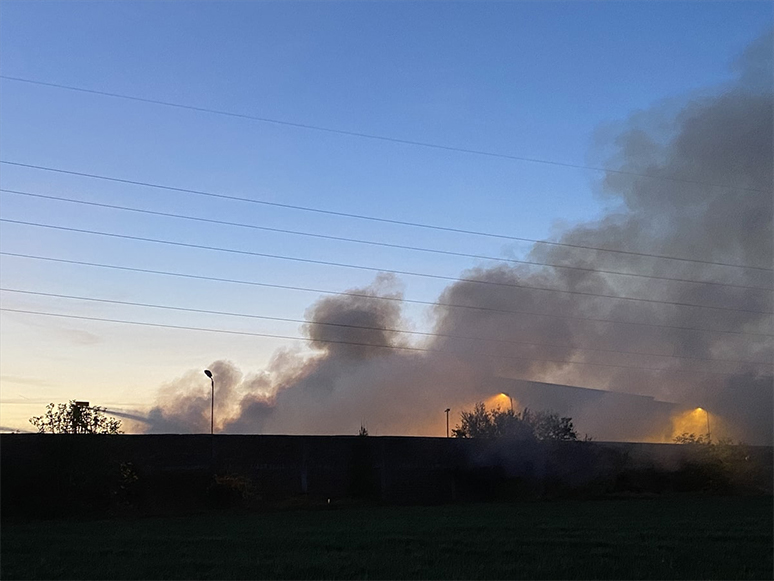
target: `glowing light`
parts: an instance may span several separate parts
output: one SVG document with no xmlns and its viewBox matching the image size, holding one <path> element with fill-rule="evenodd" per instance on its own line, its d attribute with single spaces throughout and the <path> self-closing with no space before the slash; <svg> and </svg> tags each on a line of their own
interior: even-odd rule
<svg viewBox="0 0 774 581">
<path fill-rule="evenodd" d="M 513 400 L 509 393 L 504 392 L 500 392 L 502 393 L 500 395 L 507 398 L 510 402 L 510 407 L 512 413 L 514 409 L 514 407 Z"/>
<path fill-rule="evenodd" d="M 711 439 L 711 433 L 710 415 L 709 411 L 702 407 L 696 407 L 696 408 L 679 412 L 672 416 L 672 433 L 668 441 L 672 441 L 674 438 L 683 434 L 692 434 Z M 718 416 L 712 414 L 712 424 L 717 428 L 719 423 L 722 431 L 724 425 Z"/>
</svg>

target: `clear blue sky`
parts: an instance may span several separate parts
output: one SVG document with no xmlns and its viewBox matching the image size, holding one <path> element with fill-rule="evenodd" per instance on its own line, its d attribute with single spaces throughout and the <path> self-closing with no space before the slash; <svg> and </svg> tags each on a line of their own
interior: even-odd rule
<svg viewBox="0 0 774 581">
<path fill-rule="evenodd" d="M 681 97 L 730 79 L 730 61 L 773 22 L 770 2 L 465 3 L 127 2 L 4 2 L 0 8 L 1 74 L 345 130 L 579 164 L 589 163 L 594 130 L 668 98 Z M 603 209 L 592 190 L 599 173 L 374 141 L 169 108 L 1 80 L 0 155 L 3 159 L 308 206 L 544 239 L 562 224 L 592 219 Z M 97 402 L 150 406 L 158 384 L 219 358 L 229 358 L 246 370 L 259 371 L 282 341 L 143 329 L 2 313 L 0 425 L 19 427 L 46 402 L 82 398 Z M 456 275 L 476 261 L 328 242 L 93 209 L 2 194 L 2 217 L 319 259 Z M 222 201 L 2 166 L 1 187 L 286 228 L 496 255 L 508 250 L 503 243 Z M 374 274 L 175 248 L 2 224 L 0 242 L 6 251 L 340 290 L 369 283 Z M 115 272 L 2 257 L 2 286 L 16 288 L 301 318 L 315 295 Z M 101 316 L 296 335 L 299 325 L 166 313 L 3 294 L 3 306 Z M 407 297 L 433 301 L 445 283 L 403 277 Z M 421 309 L 408 309 L 420 329 L 425 322 Z"/>
</svg>

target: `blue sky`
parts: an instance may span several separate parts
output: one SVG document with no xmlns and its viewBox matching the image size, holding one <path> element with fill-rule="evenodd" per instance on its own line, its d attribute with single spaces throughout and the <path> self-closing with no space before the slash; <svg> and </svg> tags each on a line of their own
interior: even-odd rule
<svg viewBox="0 0 774 581">
<path fill-rule="evenodd" d="M 766 2 L 466 3 L 38 2 L 4 2 L 0 8 L 1 74 L 338 129 L 578 164 L 598 162 L 592 150 L 594 131 L 665 99 L 688 96 L 731 79 L 730 62 L 772 22 L 772 5 Z M 9 160 L 273 201 L 535 238 L 546 238 L 559 226 L 595 218 L 605 208 L 593 192 L 600 173 L 369 140 L 176 109 L 2 80 L 0 84 L 0 157 Z M 80 398 L 106 403 L 150 405 L 160 383 L 219 358 L 232 359 L 245 370 L 260 371 L 278 345 L 292 342 L 40 318 L 3 312 L 1 333 L 0 425 L 19 427 L 46 402 Z M 499 256 L 508 251 L 525 252 L 528 246 L 224 201 L 4 166 L 1 187 L 219 219 Z M 477 261 L 191 223 L 2 194 L 2 217 L 202 244 L 454 276 Z M 130 242 L 3 223 L 0 238 L 4 251 L 338 290 L 370 283 L 374 273 Z M 299 318 L 318 295 L 1 258 L 3 287 Z M 297 335 L 298 325 L 199 315 L 183 315 L 2 293 L 3 306 L 157 322 Z M 406 297 L 433 301 L 446 283 L 403 276 Z M 422 308 L 407 309 L 418 329 L 428 322 Z"/>
</svg>

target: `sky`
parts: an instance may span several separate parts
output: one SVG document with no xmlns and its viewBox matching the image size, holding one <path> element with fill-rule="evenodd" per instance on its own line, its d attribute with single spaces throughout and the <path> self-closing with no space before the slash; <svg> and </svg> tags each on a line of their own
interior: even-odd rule
<svg viewBox="0 0 774 581">
<path fill-rule="evenodd" d="M 706 97 L 737 78 L 733 62 L 774 23 L 770 2 L 546 2 L 359 2 L 5 2 L 0 7 L 0 67 L 2 75 L 319 127 L 584 166 L 608 167 L 610 136 L 655 108 L 669 112 Z M 556 238 L 572 228 L 621 211 L 628 199 L 604 194 L 606 173 L 359 137 L 108 97 L 2 78 L 0 82 L 0 156 L 2 160 L 286 204 L 535 239 Z M 78 399 L 139 414 L 156 409 L 182 385 L 206 391 L 209 380 L 199 371 L 216 362 L 229 362 L 247 377 L 259 378 L 282 357 L 312 353 L 300 323 L 164 310 L 6 292 L 0 293 L 3 308 L 299 337 L 279 339 L 49 317 L 4 311 L 0 315 L 0 427 L 30 430 L 27 418 L 42 412 L 46 403 Z M 361 270 L 114 238 L 6 222 L 0 223 L 0 246 L 3 252 L 333 291 L 370 287 L 381 268 L 456 277 L 472 267 L 491 268 L 495 261 L 379 247 L 93 207 L 2 192 L 0 211 L 4 219 L 371 267 Z M 1 188 L 232 222 L 504 258 L 534 257 L 531 244 L 332 216 L 12 166 L 1 165 Z M 318 293 L 115 270 L 2 255 L 0 265 L 2 288 L 305 320 L 321 309 Z M 388 283 L 406 298 L 433 303 L 449 288 L 449 280 L 400 275 Z M 406 304 L 400 314 L 403 327 L 426 332 L 438 328 L 437 313 L 427 306 Z M 309 432 L 333 429 L 309 423 Z"/>
</svg>

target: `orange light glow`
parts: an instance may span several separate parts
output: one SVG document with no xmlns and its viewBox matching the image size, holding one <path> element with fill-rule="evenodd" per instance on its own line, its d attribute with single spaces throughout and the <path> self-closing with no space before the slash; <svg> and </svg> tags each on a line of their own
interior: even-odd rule
<svg viewBox="0 0 774 581">
<path fill-rule="evenodd" d="M 698 437 L 699 436 L 707 437 L 708 433 L 708 412 L 700 406 L 696 408 L 676 413 L 672 418 L 672 432 L 670 436 L 670 441 L 684 433 L 693 434 Z M 717 416 L 711 415 L 711 422 L 717 426 L 718 420 Z"/>
<path fill-rule="evenodd" d="M 493 409 L 510 410 L 510 400 L 508 394 L 504 393 L 499 393 L 482 400 L 486 407 L 486 408 L 491 410 Z M 517 399 L 513 397 L 513 408 L 516 412 L 520 409 L 520 405 Z M 464 409 L 473 409 L 473 403 L 467 407 Z"/>
</svg>

